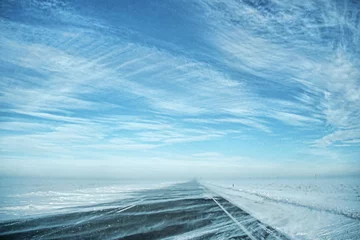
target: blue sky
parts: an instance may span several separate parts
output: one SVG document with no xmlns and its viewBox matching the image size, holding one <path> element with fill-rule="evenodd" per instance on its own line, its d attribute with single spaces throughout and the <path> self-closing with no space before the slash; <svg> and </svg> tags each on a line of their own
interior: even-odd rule
<svg viewBox="0 0 360 240">
<path fill-rule="evenodd" d="M 343 175 L 360 174 L 360 4 L 355 1 L 309 0 L 299 1 L 279 0 L 257 1 L 213 0 L 165 1 L 6 1 L 0 3 L 0 62 L 1 75 L 0 90 L 1 115 L 0 133 L 1 175 L 130 177 L 139 178 L 222 177 Z"/>
</svg>

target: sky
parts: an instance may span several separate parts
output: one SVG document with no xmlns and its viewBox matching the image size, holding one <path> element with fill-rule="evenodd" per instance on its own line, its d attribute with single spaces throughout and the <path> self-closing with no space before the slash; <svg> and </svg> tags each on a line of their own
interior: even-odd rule
<svg viewBox="0 0 360 240">
<path fill-rule="evenodd" d="M 297 1 L 283 0 L 165 0 L 161 1 L 131 0 L 76 0 L 72 1 L 4 0 L 0 4 L 0 107 L 0 176 L 110 177 L 123 178 L 211 178 L 274 177 L 328 175 L 360 175 L 360 1 L 308 0 Z"/>
</svg>

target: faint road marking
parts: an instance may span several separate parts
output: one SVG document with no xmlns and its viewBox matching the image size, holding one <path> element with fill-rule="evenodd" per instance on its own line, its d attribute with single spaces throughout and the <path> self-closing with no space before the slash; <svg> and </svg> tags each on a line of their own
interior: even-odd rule
<svg viewBox="0 0 360 240">
<path fill-rule="evenodd" d="M 116 212 L 117 213 L 119 213 L 127 210 L 136 206 L 137 205 L 131 205 L 129 206 L 124 208 Z"/>
</svg>

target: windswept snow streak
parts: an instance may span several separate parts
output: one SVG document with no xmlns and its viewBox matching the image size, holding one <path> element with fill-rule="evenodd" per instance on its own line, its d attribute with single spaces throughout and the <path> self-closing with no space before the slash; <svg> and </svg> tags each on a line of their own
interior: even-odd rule
<svg viewBox="0 0 360 240">
<path fill-rule="evenodd" d="M 286 204 L 292 205 L 298 207 L 306 208 L 310 210 L 327 212 L 333 214 L 341 215 L 351 219 L 360 220 L 360 212 L 357 212 L 343 211 L 339 209 L 335 208 L 328 208 L 321 206 L 309 205 L 294 201 L 287 199 L 282 199 L 271 197 L 268 196 L 260 193 L 257 193 L 253 191 L 246 190 L 219 186 L 220 185 L 210 184 L 215 187 L 227 189 L 232 191 L 239 192 L 247 194 L 256 196 L 261 198 L 264 200 L 273 202 L 277 203 Z"/>
<path fill-rule="evenodd" d="M 359 213 L 355 211 L 344 211 L 342 206 L 330 208 L 324 204 L 323 206 L 302 203 L 308 202 L 310 197 L 303 195 L 303 201 L 298 202 L 289 198 L 284 198 L 276 197 L 274 192 L 272 197 L 255 191 L 236 187 L 228 187 L 223 184 L 201 183 L 206 187 L 230 202 L 251 214 L 258 219 L 265 223 L 270 225 L 275 228 L 280 230 L 292 238 L 297 239 L 360 239 L 360 222 Z M 281 193 L 286 197 L 290 193 Z M 280 192 L 286 192 L 285 188 Z M 335 194 L 332 198 L 336 198 Z"/>
</svg>

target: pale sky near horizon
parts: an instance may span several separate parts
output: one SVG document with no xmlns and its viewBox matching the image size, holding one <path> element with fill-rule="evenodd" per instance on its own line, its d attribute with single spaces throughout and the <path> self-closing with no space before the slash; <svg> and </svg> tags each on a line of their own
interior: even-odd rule
<svg viewBox="0 0 360 240">
<path fill-rule="evenodd" d="M 290 0 L 242 1 L 229 0 L 99 1 L 76 0 L 72 1 L 5 0 L 0 3 L 0 69 L 1 74 L 0 89 L 0 175 L 19 176 L 84 176 L 134 178 L 240 177 L 277 176 L 360 175 L 360 1 L 312 0 L 294 1 Z"/>
</svg>

